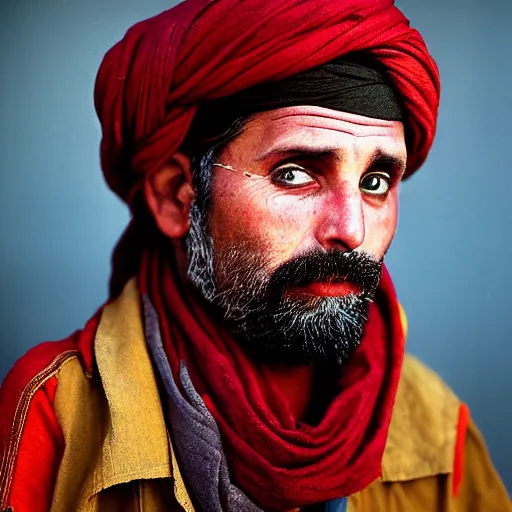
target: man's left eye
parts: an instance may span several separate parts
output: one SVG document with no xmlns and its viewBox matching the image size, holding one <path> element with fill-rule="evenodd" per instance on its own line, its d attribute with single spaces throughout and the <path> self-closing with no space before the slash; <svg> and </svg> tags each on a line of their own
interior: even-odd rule
<svg viewBox="0 0 512 512">
<path fill-rule="evenodd" d="M 307 170 L 295 164 L 286 164 L 273 171 L 272 180 L 275 184 L 291 187 L 297 187 L 309 184 L 315 182 Z"/>
<path fill-rule="evenodd" d="M 360 186 L 366 193 L 371 195 L 380 196 L 386 195 L 389 191 L 391 186 L 391 179 L 389 175 L 384 173 L 373 173 L 371 174 L 367 174 L 361 179 Z"/>
</svg>

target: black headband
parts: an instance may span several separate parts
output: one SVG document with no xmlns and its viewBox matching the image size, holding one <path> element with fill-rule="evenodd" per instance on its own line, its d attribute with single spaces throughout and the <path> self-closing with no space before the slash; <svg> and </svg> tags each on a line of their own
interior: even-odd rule
<svg viewBox="0 0 512 512">
<path fill-rule="evenodd" d="M 300 73 L 276 82 L 266 82 L 241 91 L 233 95 L 217 99 L 200 105 L 188 135 L 186 145 L 214 140 L 227 132 L 236 120 L 258 113 L 285 107 L 304 105 L 312 105 L 374 118 L 395 121 L 403 121 L 401 104 L 383 70 L 377 69 L 378 64 L 366 56 L 354 54 L 337 59 L 317 68 Z"/>
</svg>

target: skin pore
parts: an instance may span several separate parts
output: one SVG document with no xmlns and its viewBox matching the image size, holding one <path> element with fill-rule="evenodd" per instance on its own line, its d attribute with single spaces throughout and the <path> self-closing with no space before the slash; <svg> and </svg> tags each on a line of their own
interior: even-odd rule
<svg viewBox="0 0 512 512">
<path fill-rule="evenodd" d="M 286 262 L 311 252 L 364 252 L 381 261 L 396 231 L 398 208 L 398 185 L 405 169 L 406 155 L 403 123 L 396 121 L 385 121 L 313 106 L 283 108 L 254 115 L 249 119 L 242 132 L 225 146 L 215 157 L 216 162 L 232 168 L 214 167 L 211 192 L 211 208 L 209 214 L 209 229 L 216 255 L 227 254 L 234 248 L 243 248 L 244 253 L 256 255 L 269 275 Z M 161 231 L 173 240 L 186 282 L 186 256 L 182 242 L 189 229 L 189 214 L 194 195 L 190 158 L 178 152 L 169 164 L 146 179 L 145 186 L 146 201 Z M 310 364 L 277 364 L 262 366 L 262 372 L 269 374 L 285 395 L 296 418 L 301 419 L 306 412 L 313 388 L 314 366 Z M 286 291 L 293 298 L 310 301 L 342 296 L 359 291 L 352 282 L 313 282 Z"/>
<path fill-rule="evenodd" d="M 406 152 L 402 122 L 379 120 L 318 107 L 285 108 L 259 114 L 249 121 L 243 133 L 229 144 L 217 157 L 217 161 L 259 176 L 268 176 L 273 171 L 276 185 L 268 179 L 262 180 L 247 178 L 244 174 L 220 170 L 214 173 L 212 196 L 211 231 L 217 249 L 222 250 L 223 246 L 245 242 L 256 250 L 267 254 L 269 267 L 273 268 L 297 254 L 316 248 L 365 251 L 381 259 L 390 244 L 396 230 L 398 205 L 398 184 L 405 168 Z M 380 194 L 370 193 L 372 175 L 380 182 L 378 192 L 385 192 L 387 188 L 383 174 L 389 175 L 389 192 Z"/>
</svg>

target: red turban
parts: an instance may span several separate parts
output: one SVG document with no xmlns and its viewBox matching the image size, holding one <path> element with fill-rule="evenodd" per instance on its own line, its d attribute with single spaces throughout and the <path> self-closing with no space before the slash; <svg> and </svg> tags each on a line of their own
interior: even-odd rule
<svg viewBox="0 0 512 512">
<path fill-rule="evenodd" d="M 388 0 L 187 0 L 171 9 L 135 25 L 105 56 L 98 73 L 95 90 L 95 105 L 102 126 L 101 163 L 107 183 L 124 201 L 130 201 L 143 176 L 164 165 L 179 148 L 190 126 L 199 102 L 226 96 L 258 83 L 281 79 L 320 65 L 347 53 L 364 50 L 382 63 L 403 102 L 407 119 L 407 138 L 408 158 L 406 175 L 410 175 L 425 161 L 434 137 L 440 92 L 438 70 L 418 32 L 410 27 L 407 18 Z"/>
</svg>

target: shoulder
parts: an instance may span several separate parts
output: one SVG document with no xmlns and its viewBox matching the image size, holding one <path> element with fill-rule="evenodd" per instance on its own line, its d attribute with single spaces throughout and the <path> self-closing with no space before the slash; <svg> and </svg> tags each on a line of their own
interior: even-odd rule
<svg viewBox="0 0 512 512">
<path fill-rule="evenodd" d="M 76 347 L 74 336 L 60 341 L 41 343 L 31 349 L 15 363 L 13 367 L 7 375 L 0 388 L 0 454 L 5 452 L 5 443 L 9 438 L 13 427 L 21 422 L 32 399 L 39 391 L 44 390 L 46 385 L 52 379 L 67 360 L 78 355 L 78 351 Z"/>
<path fill-rule="evenodd" d="M 485 474 L 485 478 L 476 477 L 485 488 L 475 494 L 486 497 L 484 501 L 488 504 L 488 489 L 499 489 L 491 495 L 496 495 L 501 507 L 495 510 L 512 510 L 507 493 L 491 461 L 484 441 L 470 415 L 468 407 L 462 403 L 446 383 L 431 369 L 410 354 L 405 354 L 386 445 L 382 461 L 382 476 L 374 487 L 381 488 L 381 482 L 403 484 L 415 482 L 435 482 L 437 487 L 442 480 L 448 487 L 443 494 L 447 496 L 458 496 L 461 503 L 463 495 L 467 496 L 468 482 L 469 488 L 475 490 L 478 486 L 474 486 L 475 476 L 480 472 Z M 407 318 L 401 305 L 399 304 L 401 321 L 405 336 L 407 332 Z"/>
<path fill-rule="evenodd" d="M 53 407 L 61 370 L 71 361 L 75 361 L 74 370 L 86 374 L 88 366 L 92 365 L 92 335 L 97 326 L 98 313 L 87 324 L 85 328 L 60 341 L 42 343 L 32 348 L 17 361 L 4 380 L 0 388 L 0 509 L 9 503 L 12 507 L 18 489 L 26 496 L 29 488 L 34 500 L 45 502 L 49 497 L 41 485 L 50 486 L 63 444 L 62 434 Z M 16 510 L 29 510 L 28 498 L 24 496 L 22 507 L 18 506 Z M 40 510 L 39 506 L 33 510 Z"/>
<path fill-rule="evenodd" d="M 406 354 L 405 356 L 382 465 L 384 481 L 404 481 L 453 471 L 459 419 L 461 403 L 457 397 L 438 375 L 413 356 Z"/>
<path fill-rule="evenodd" d="M 382 464 L 382 477 L 365 489 L 350 498 L 349 505 L 353 511 L 380 510 L 436 511 L 443 510 L 450 512 L 512 512 L 512 506 L 507 492 L 491 461 L 484 442 L 474 422 L 470 419 L 468 409 L 438 375 L 413 356 L 405 355 L 403 367 Z"/>
<path fill-rule="evenodd" d="M 461 463 L 460 480 L 457 491 L 457 500 L 459 504 L 460 510 L 470 510 L 490 512 L 512 512 L 512 504 L 508 492 L 503 483 L 491 460 L 483 437 L 474 422 L 470 419 L 463 443 L 464 448 Z"/>
<path fill-rule="evenodd" d="M 512 507 L 506 489 L 493 465 L 484 441 L 466 406 L 436 373 L 411 355 L 405 355 L 404 362 L 382 465 L 382 481 L 412 486 L 413 481 L 418 488 L 430 489 L 432 496 L 444 496 L 444 500 L 453 501 L 453 510 L 512 511 Z"/>
</svg>

